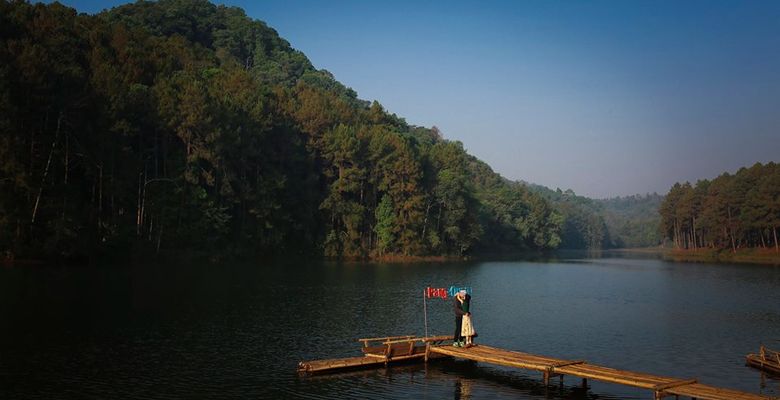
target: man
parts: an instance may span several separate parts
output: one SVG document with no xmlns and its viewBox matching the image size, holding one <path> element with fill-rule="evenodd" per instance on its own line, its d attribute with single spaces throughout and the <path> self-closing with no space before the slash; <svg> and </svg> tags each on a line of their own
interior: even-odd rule
<svg viewBox="0 0 780 400">
<path fill-rule="evenodd" d="M 455 330 L 453 340 L 453 346 L 458 347 L 464 347 L 464 339 L 461 334 L 462 329 L 463 317 L 465 315 L 469 315 L 468 311 L 463 311 L 469 309 L 470 297 L 465 290 L 461 290 L 455 294 L 453 305 L 453 310 L 455 314 Z"/>
</svg>

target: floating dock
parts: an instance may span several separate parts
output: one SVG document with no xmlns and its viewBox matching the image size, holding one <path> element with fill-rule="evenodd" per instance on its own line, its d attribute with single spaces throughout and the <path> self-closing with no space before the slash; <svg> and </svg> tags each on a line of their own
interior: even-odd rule
<svg viewBox="0 0 780 400">
<path fill-rule="evenodd" d="M 552 378 L 559 378 L 562 385 L 564 375 L 582 378 L 583 386 L 587 386 L 587 379 L 635 387 L 652 391 L 657 400 L 672 396 L 676 398 L 682 396 L 703 400 L 778 400 L 771 397 L 701 384 L 694 378 L 683 379 L 615 369 L 588 363 L 584 360 L 567 360 L 497 348 L 480 344 L 469 348 L 453 347 L 450 336 L 420 337 L 410 335 L 389 337 L 361 339 L 363 356 L 359 357 L 301 362 L 298 366 L 298 371 L 307 373 L 326 372 L 342 369 L 386 365 L 393 362 L 410 360 L 421 362 L 443 357 L 452 357 L 497 365 L 541 372 L 544 382 L 547 386 Z"/>
<path fill-rule="evenodd" d="M 346 369 L 386 365 L 403 361 L 417 360 L 426 361 L 426 350 L 430 344 L 437 345 L 452 340 L 452 336 L 417 337 L 412 335 L 396 336 L 358 339 L 362 343 L 361 350 L 364 356 L 334 359 L 307 361 L 303 361 L 298 364 L 298 372 L 315 373 Z"/>
<path fill-rule="evenodd" d="M 751 353 L 746 356 L 746 364 L 752 367 L 780 376 L 780 352 L 767 349 L 767 348 L 761 345 L 758 354 Z"/>
</svg>

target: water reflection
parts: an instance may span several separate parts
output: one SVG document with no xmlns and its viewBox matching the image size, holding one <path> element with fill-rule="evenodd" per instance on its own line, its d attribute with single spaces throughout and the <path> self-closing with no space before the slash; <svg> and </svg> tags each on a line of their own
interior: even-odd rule
<svg viewBox="0 0 780 400">
<path fill-rule="evenodd" d="M 455 386 L 454 397 L 455 400 L 471 400 L 471 390 L 472 380 L 465 378 L 457 378 L 455 382 Z"/>
</svg>

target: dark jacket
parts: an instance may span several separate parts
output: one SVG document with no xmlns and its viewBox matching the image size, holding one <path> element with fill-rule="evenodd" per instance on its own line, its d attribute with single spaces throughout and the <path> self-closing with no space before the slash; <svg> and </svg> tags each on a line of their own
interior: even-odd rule
<svg viewBox="0 0 780 400">
<path fill-rule="evenodd" d="M 466 294 L 464 302 L 464 304 L 462 304 L 458 301 L 457 297 L 454 297 L 453 310 L 456 316 L 460 317 L 466 314 L 466 311 L 464 311 L 463 306 L 466 305 L 466 309 L 470 309 L 470 302 L 471 296 L 467 294 Z"/>
</svg>

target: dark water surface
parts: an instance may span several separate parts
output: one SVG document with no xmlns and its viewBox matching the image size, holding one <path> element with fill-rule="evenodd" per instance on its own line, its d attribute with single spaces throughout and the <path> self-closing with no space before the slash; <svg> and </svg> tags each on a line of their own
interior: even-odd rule
<svg viewBox="0 0 780 400">
<path fill-rule="evenodd" d="M 563 388 L 542 386 L 539 373 L 461 361 L 450 361 L 301 378 L 295 372 L 297 361 L 358 355 L 357 337 L 424 333 L 422 293 L 424 286 L 470 285 L 474 288 L 473 311 L 478 343 L 569 359 L 584 359 L 596 364 L 683 378 L 695 377 L 705 383 L 775 396 L 780 395 L 780 382 L 744 366 L 744 354 L 756 351 L 760 343 L 780 349 L 780 267 L 671 263 L 649 258 L 584 258 L 537 262 L 516 261 L 420 264 L 341 264 L 313 262 L 259 265 L 204 265 L 121 267 L 0 267 L 0 398 L 213 398 L 526 399 L 597 399 L 652 398 L 649 391 L 591 381 L 589 390 L 577 389 L 578 379 L 568 377 Z M 453 321 L 448 301 L 430 300 L 429 323 L 432 333 L 451 334 Z"/>
</svg>

